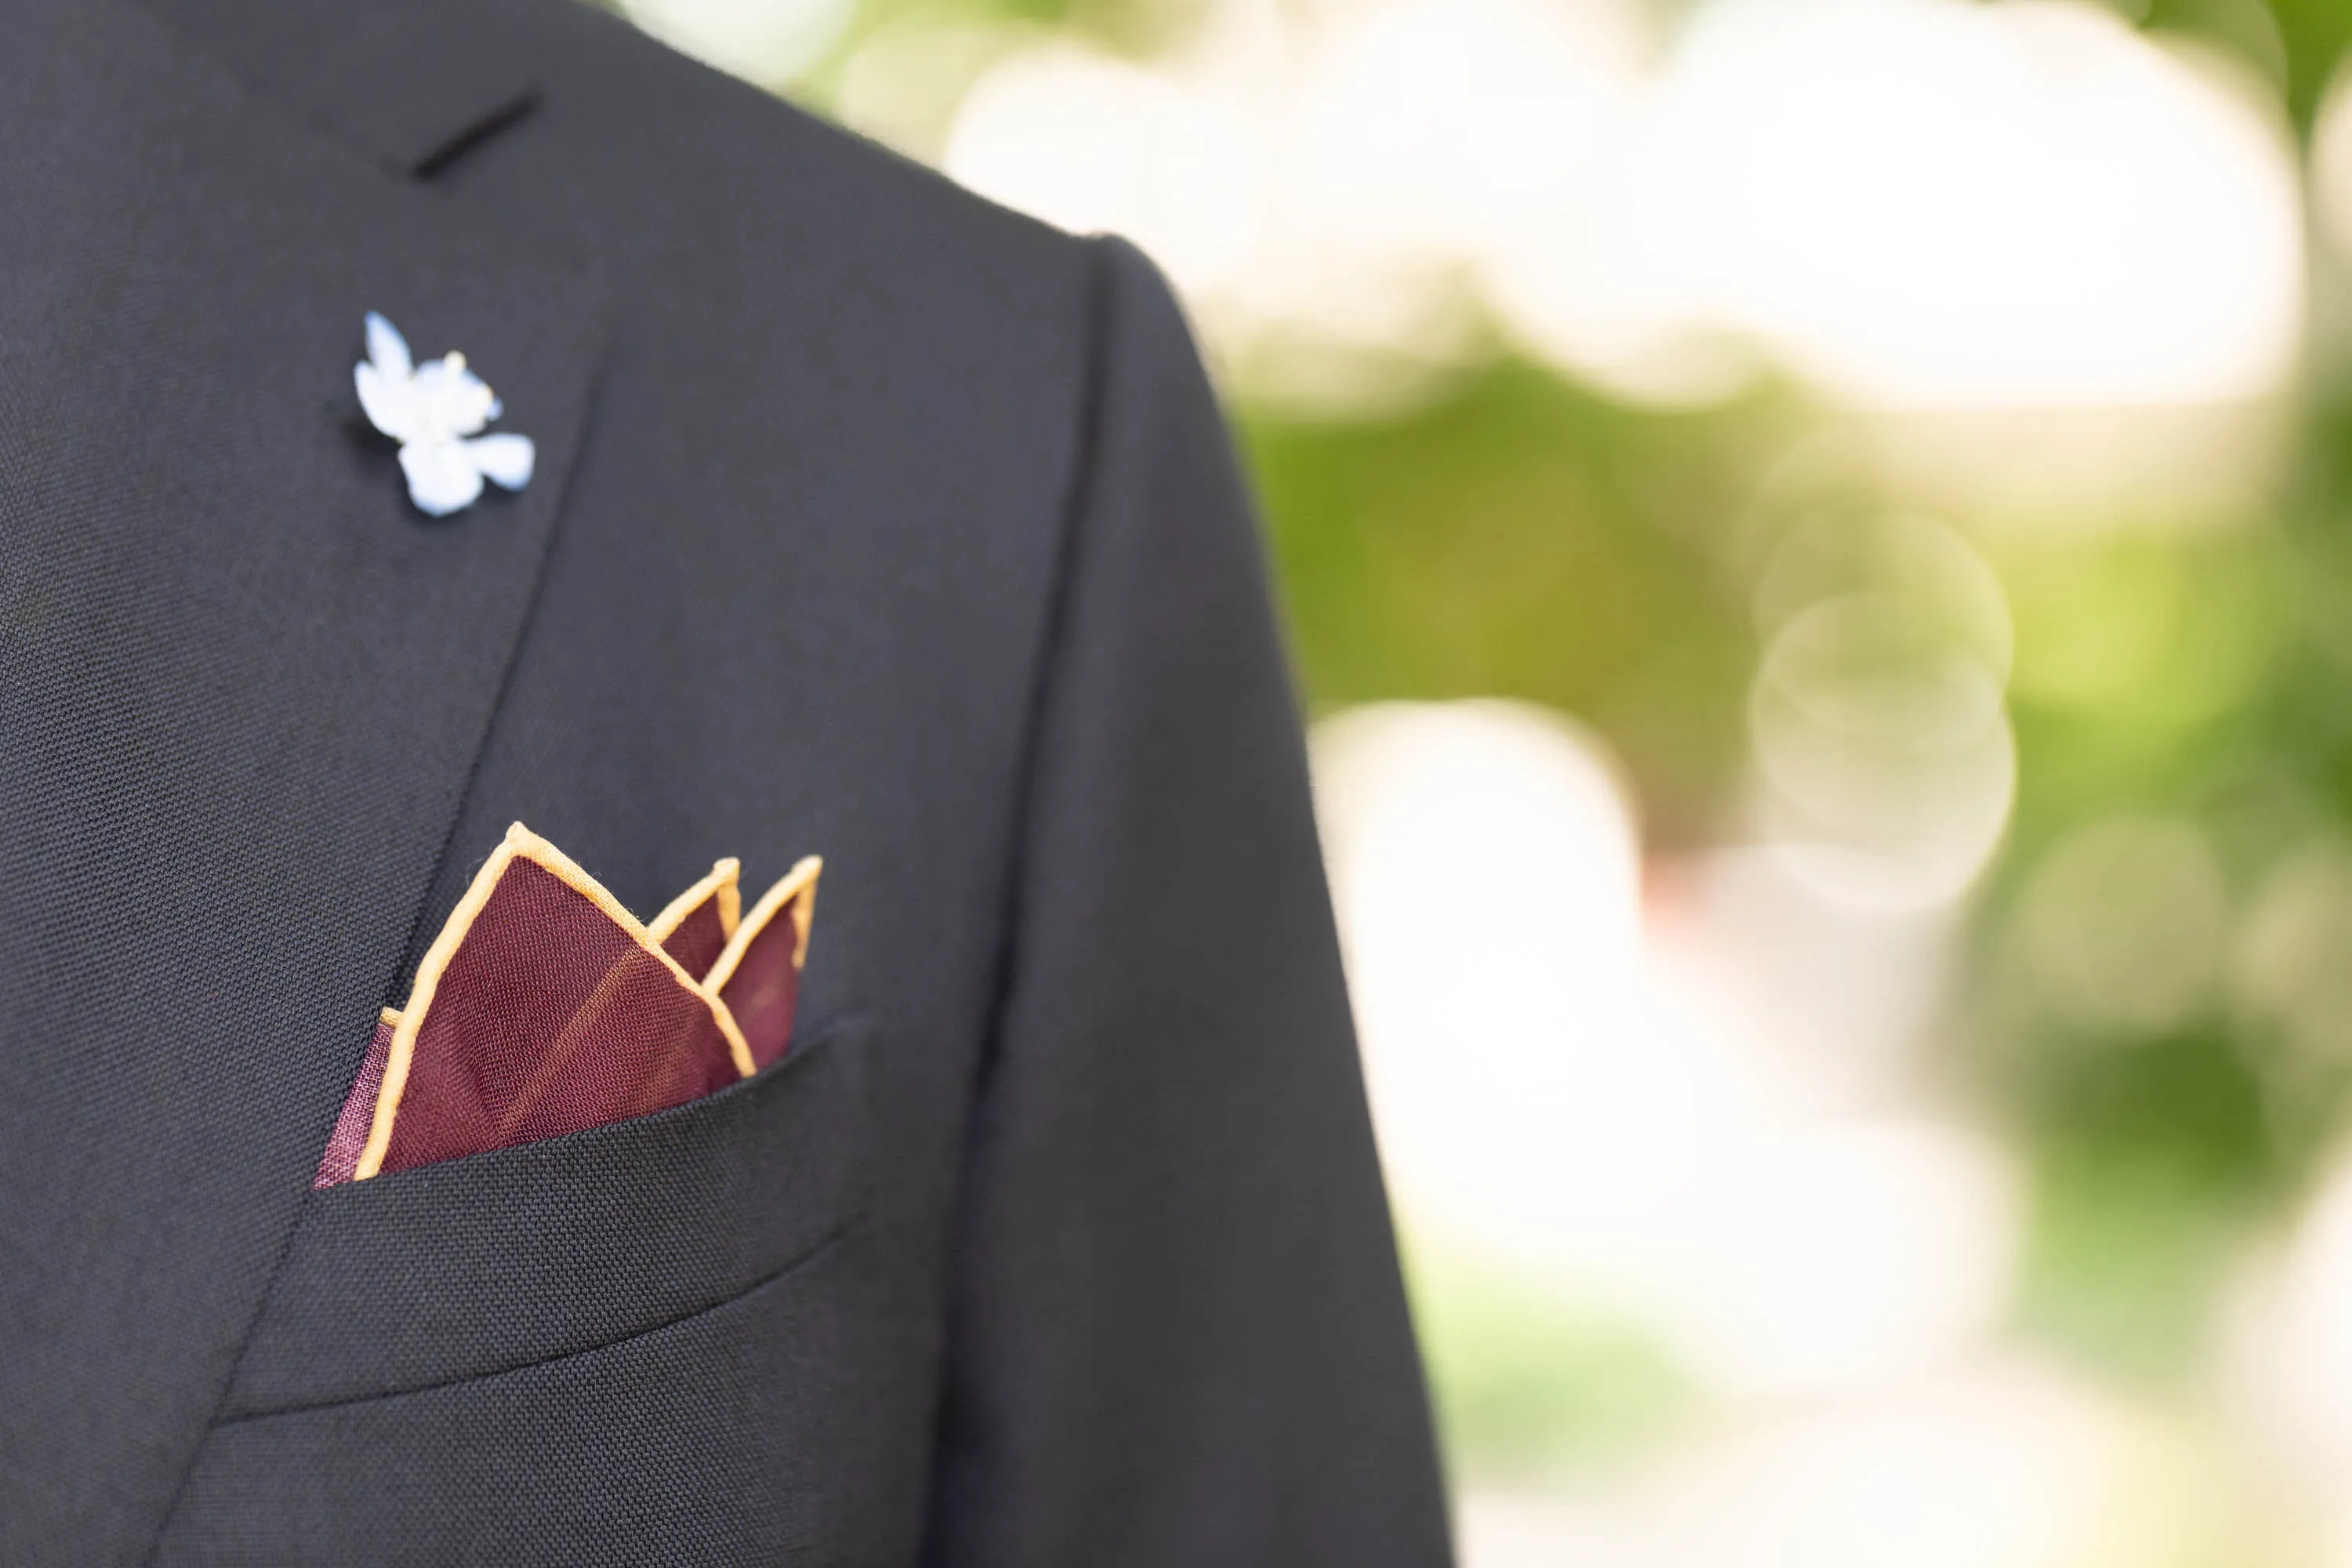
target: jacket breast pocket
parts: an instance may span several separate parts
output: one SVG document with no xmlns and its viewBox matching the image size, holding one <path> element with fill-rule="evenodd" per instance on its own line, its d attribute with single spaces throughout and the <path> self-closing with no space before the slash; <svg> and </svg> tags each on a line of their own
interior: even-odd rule
<svg viewBox="0 0 2352 1568">
<path fill-rule="evenodd" d="M 315 1191 L 302 1214 L 220 1414 L 230 1420 L 423 1390 L 593 1350 L 712 1310 L 812 1261 L 858 1219 L 867 1178 L 866 1027 L 855 1019 L 821 1031 L 766 1071 L 698 1101 L 619 1123 Z"/>
</svg>

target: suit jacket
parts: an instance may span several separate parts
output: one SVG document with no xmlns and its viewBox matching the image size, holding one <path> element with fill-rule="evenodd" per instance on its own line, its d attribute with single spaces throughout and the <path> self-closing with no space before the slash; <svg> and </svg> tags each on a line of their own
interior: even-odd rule
<svg viewBox="0 0 2352 1568">
<path fill-rule="evenodd" d="M 1447 1553 L 1437 1468 L 1356 1064 L 1303 768 L 1256 542 L 1213 401 L 1168 291 L 1131 248 L 1051 234 L 558 0 L 0 0 L 0 1563 L 1438 1563 Z M 314 1193 L 310 1179 L 370 1034 L 484 855 L 521 818 L 648 912 L 727 853 L 758 883 L 811 850 L 829 864 L 792 1057 L 719 1097 L 594 1131 Z M 461 347 L 540 448 L 536 479 L 443 523 L 422 519 L 351 393 L 364 310 L 384 310 L 426 354 Z"/>
</svg>

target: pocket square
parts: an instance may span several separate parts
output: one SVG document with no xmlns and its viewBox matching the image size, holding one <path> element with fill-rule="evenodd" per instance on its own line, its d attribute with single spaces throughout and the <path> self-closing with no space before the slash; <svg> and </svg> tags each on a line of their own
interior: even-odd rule
<svg viewBox="0 0 2352 1568">
<path fill-rule="evenodd" d="M 804 858 L 743 913 L 737 861 L 727 859 L 645 924 L 551 844 L 516 823 L 478 874 L 421 963 L 405 1007 L 383 1013 L 313 1180 L 317 1188 L 583 1130 L 690 1101 L 752 1074 L 786 1052 L 822 862 Z"/>
</svg>

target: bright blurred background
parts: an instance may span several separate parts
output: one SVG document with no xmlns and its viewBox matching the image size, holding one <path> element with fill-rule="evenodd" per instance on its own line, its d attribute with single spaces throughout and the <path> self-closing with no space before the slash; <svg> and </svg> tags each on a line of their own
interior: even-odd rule
<svg viewBox="0 0 2352 1568">
<path fill-rule="evenodd" d="M 1472 1567 L 2352 1568 L 2352 92 L 2338 82 L 2352 5 L 2314 0 L 625 0 L 646 28 L 1056 225 L 1138 240 L 1186 296 L 1261 490 L 1313 721 L 1318 800 L 1376 1105 Z"/>
</svg>

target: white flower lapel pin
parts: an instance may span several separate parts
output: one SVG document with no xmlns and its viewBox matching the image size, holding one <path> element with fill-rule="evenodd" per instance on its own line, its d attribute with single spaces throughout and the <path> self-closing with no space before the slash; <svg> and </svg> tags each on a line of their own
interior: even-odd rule
<svg viewBox="0 0 2352 1568">
<path fill-rule="evenodd" d="M 399 458 L 415 504 L 430 517 L 446 517 L 475 502 L 487 479 L 510 490 L 519 490 L 531 479 L 536 451 L 529 437 L 505 433 L 479 434 L 503 409 L 494 394 L 457 352 L 416 366 L 404 338 L 383 315 L 371 311 L 364 318 L 368 358 L 355 365 L 356 389 L 364 413 L 378 431 L 400 443 Z"/>
</svg>

